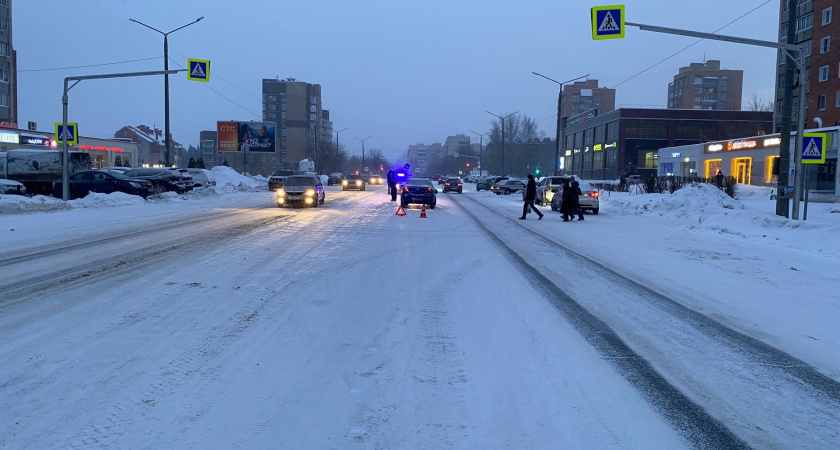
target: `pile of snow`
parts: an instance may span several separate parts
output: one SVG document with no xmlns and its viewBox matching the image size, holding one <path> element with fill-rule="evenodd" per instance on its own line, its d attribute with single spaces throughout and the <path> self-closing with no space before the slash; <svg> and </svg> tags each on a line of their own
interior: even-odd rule
<svg viewBox="0 0 840 450">
<path fill-rule="evenodd" d="M 661 217 L 686 218 L 695 218 L 699 220 L 712 214 L 719 213 L 725 210 L 743 209 L 744 207 L 739 201 L 730 197 L 720 189 L 712 185 L 703 183 L 689 184 L 671 194 L 652 194 L 602 198 L 602 201 L 606 200 L 610 210 L 613 214 L 626 215 L 655 215 Z"/>
<path fill-rule="evenodd" d="M 226 166 L 216 166 L 211 171 L 216 181 L 215 192 L 221 194 L 239 191 L 247 191 L 249 192 L 263 190 L 267 190 L 268 186 L 268 180 L 264 177 L 260 175 L 253 177 L 244 175 L 237 172 L 231 168 Z"/>
</svg>

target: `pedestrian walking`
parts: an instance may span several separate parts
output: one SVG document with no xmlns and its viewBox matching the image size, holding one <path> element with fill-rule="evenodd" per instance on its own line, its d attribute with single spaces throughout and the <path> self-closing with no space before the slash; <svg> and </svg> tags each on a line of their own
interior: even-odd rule
<svg viewBox="0 0 840 450">
<path fill-rule="evenodd" d="M 573 198 L 572 187 L 569 180 L 564 180 L 563 184 L 563 188 L 561 196 L 561 205 L 560 209 L 564 222 L 568 222 L 573 219 L 576 211 Z"/>
<path fill-rule="evenodd" d="M 530 212 L 529 208 L 539 216 L 538 220 L 541 220 L 543 218 L 543 214 L 535 207 L 534 203 L 536 196 L 536 185 L 534 177 L 532 174 L 528 174 L 527 177 L 528 179 L 526 187 L 526 190 L 522 216 L 518 218 L 521 220 L 526 220 L 526 215 Z"/>
<path fill-rule="evenodd" d="M 578 220 L 584 220 L 583 211 L 580 206 L 579 198 L 582 193 L 579 182 L 576 180 L 571 182 L 572 191 L 572 195 L 573 203 L 575 208 L 575 212 L 578 216 Z"/>
</svg>

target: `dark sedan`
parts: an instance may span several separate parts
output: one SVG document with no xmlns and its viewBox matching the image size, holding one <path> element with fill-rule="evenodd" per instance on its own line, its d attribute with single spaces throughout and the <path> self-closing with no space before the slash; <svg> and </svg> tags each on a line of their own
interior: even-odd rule
<svg viewBox="0 0 840 450">
<path fill-rule="evenodd" d="M 144 198 L 155 193 L 152 183 L 147 180 L 127 176 L 117 172 L 96 170 L 74 172 L 69 178 L 69 190 L 70 198 L 83 198 L 91 192 L 104 193 L 122 192 L 133 195 L 138 195 Z M 60 198 L 63 197 L 63 183 L 61 179 L 53 184 L 53 196 Z"/>
<path fill-rule="evenodd" d="M 462 180 L 458 178 L 447 178 L 444 184 L 443 193 L 452 192 L 462 193 L 463 186 L 462 185 Z"/>
<path fill-rule="evenodd" d="M 170 169 L 162 168 L 136 168 L 123 173 L 126 177 L 143 179 L 152 182 L 154 194 L 160 194 L 169 191 L 180 193 L 186 192 L 186 186 L 179 176 L 174 174 Z"/>
<path fill-rule="evenodd" d="M 526 187 L 524 183 L 518 180 L 512 179 L 504 179 L 496 182 L 491 188 L 491 192 L 493 192 L 497 195 L 502 195 L 500 194 L 508 195 L 514 192 L 525 190 Z"/>
<path fill-rule="evenodd" d="M 401 197 L 401 206 L 406 207 L 411 203 L 428 205 L 430 209 L 434 209 L 436 204 L 436 193 L 438 192 L 434 187 L 430 179 L 426 178 L 410 178 L 402 188 Z"/>
</svg>

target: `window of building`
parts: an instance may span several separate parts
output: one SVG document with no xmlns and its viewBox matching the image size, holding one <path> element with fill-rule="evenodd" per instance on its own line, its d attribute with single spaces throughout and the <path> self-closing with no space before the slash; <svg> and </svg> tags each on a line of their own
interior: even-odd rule
<svg viewBox="0 0 840 450">
<path fill-rule="evenodd" d="M 702 88 L 694 88 L 694 93 L 697 94 L 702 93 Z"/>
<path fill-rule="evenodd" d="M 211 148 L 215 147 L 215 141 L 213 140 L 203 140 L 202 143 L 202 147 L 205 148 Z"/>
<path fill-rule="evenodd" d="M 830 24 L 832 19 L 832 9 L 833 8 L 829 7 L 822 11 L 822 25 L 824 26 Z"/>
<path fill-rule="evenodd" d="M 4 68 L 0 68 L 0 82 L 8 83 L 9 81 L 9 73 L 8 69 Z"/>
<path fill-rule="evenodd" d="M 826 36 L 821 39 L 820 44 L 820 54 L 828 53 L 830 48 L 830 36 Z"/>
<path fill-rule="evenodd" d="M 821 66 L 819 69 L 819 82 L 823 82 L 828 80 L 829 70 L 829 66 L 827 65 L 825 66 Z"/>
<path fill-rule="evenodd" d="M 726 80 L 728 79 L 728 75 L 722 75 L 721 78 L 721 80 Z"/>
<path fill-rule="evenodd" d="M 594 153 L 593 158 L 592 168 L 596 170 L 599 170 L 603 168 L 603 160 L 604 152 L 602 151 L 598 151 Z"/>
<path fill-rule="evenodd" d="M 316 105 L 317 103 L 317 97 L 315 96 L 311 96 L 310 102 L 312 105 Z"/>
<path fill-rule="evenodd" d="M 267 100 L 271 102 L 276 102 L 277 100 L 277 96 L 275 95 L 268 95 L 268 96 Z"/>
<path fill-rule="evenodd" d="M 825 110 L 826 108 L 826 95 L 820 95 L 818 98 L 818 110 Z"/>
<path fill-rule="evenodd" d="M 796 28 L 796 34 L 809 30 L 813 28 L 813 13 L 809 13 L 802 16 L 797 19 Z"/>
<path fill-rule="evenodd" d="M 702 101 L 702 97 L 695 97 L 694 100 L 696 102 L 698 102 Z"/>
<path fill-rule="evenodd" d="M 2 42 L 0 42 L 0 57 L 6 57 L 10 56 L 8 43 Z"/>
<path fill-rule="evenodd" d="M 282 129 L 281 130 L 281 134 L 282 136 L 286 136 L 286 129 L 284 128 Z"/>
<path fill-rule="evenodd" d="M 698 75 L 694 77 L 694 81 L 693 84 L 703 84 L 703 77 Z"/>
<path fill-rule="evenodd" d="M 615 169 L 617 164 L 617 151 L 615 148 L 611 148 L 606 151 L 605 158 L 605 163 L 604 167 L 607 169 Z"/>
<path fill-rule="evenodd" d="M 783 39 L 787 38 L 787 33 L 788 23 L 786 22 L 784 23 L 782 23 L 780 27 L 780 39 Z"/>
<path fill-rule="evenodd" d="M 310 136 L 311 138 L 315 136 L 315 131 L 313 130 L 310 131 Z"/>
<path fill-rule="evenodd" d="M 659 120 L 651 120 L 635 119 L 626 121 L 625 136 L 630 139 L 634 138 L 649 139 L 667 139 L 667 121 Z"/>
<path fill-rule="evenodd" d="M 308 120 L 312 121 L 315 121 L 316 119 L 315 114 L 310 114 L 310 119 Z"/>
<path fill-rule="evenodd" d="M 0 6 L 8 7 L 7 6 L 7 0 L 0 0 Z"/>
<path fill-rule="evenodd" d="M 578 102 L 580 101 L 580 97 L 579 94 L 573 94 L 572 99 L 573 102 Z"/>
<path fill-rule="evenodd" d="M 284 111 L 286 110 L 286 103 L 281 103 L 281 110 Z"/>
<path fill-rule="evenodd" d="M 713 122 L 679 120 L 675 122 L 675 139 L 680 140 L 693 140 L 699 142 L 717 140 L 717 125 Z"/>
<path fill-rule="evenodd" d="M 8 18 L 4 17 L 0 17 L 0 32 L 8 32 Z"/>
<path fill-rule="evenodd" d="M 614 121 L 606 124 L 607 128 L 607 133 L 606 142 L 609 143 L 618 141 L 618 121 Z"/>
<path fill-rule="evenodd" d="M 286 118 L 286 112 L 284 111 L 285 112 L 281 112 L 281 119 L 285 120 Z"/>
<path fill-rule="evenodd" d="M 606 132 L 606 125 L 602 124 L 595 127 L 595 133 L 594 140 L 595 138 L 595 143 L 603 143 L 605 142 Z"/>
<path fill-rule="evenodd" d="M 840 91 L 837 91 L 836 94 L 836 98 L 835 105 L 836 107 L 840 107 Z"/>
<path fill-rule="evenodd" d="M 2 93 L 0 93 L 0 107 L 9 107 L 9 98 L 8 94 Z"/>
<path fill-rule="evenodd" d="M 276 117 L 276 113 L 274 112 L 267 112 L 266 114 L 266 118 L 271 119 L 277 118 Z"/>
<path fill-rule="evenodd" d="M 583 143 L 583 133 L 581 132 L 576 132 L 574 136 L 574 148 L 577 149 L 582 149 Z"/>
</svg>

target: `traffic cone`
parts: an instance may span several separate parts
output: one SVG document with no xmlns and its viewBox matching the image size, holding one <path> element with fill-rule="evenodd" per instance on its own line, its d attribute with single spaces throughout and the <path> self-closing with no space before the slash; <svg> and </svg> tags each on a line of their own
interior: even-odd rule
<svg viewBox="0 0 840 450">
<path fill-rule="evenodd" d="M 400 205 L 395 215 L 400 216 L 406 216 L 406 213 L 402 206 Z"/>
<path fill-rule="evenodd" d="M 426 212 L 425 205 L 424 205 L 421 210 L 420 218 L 427 218 Z"/>
</svg>

